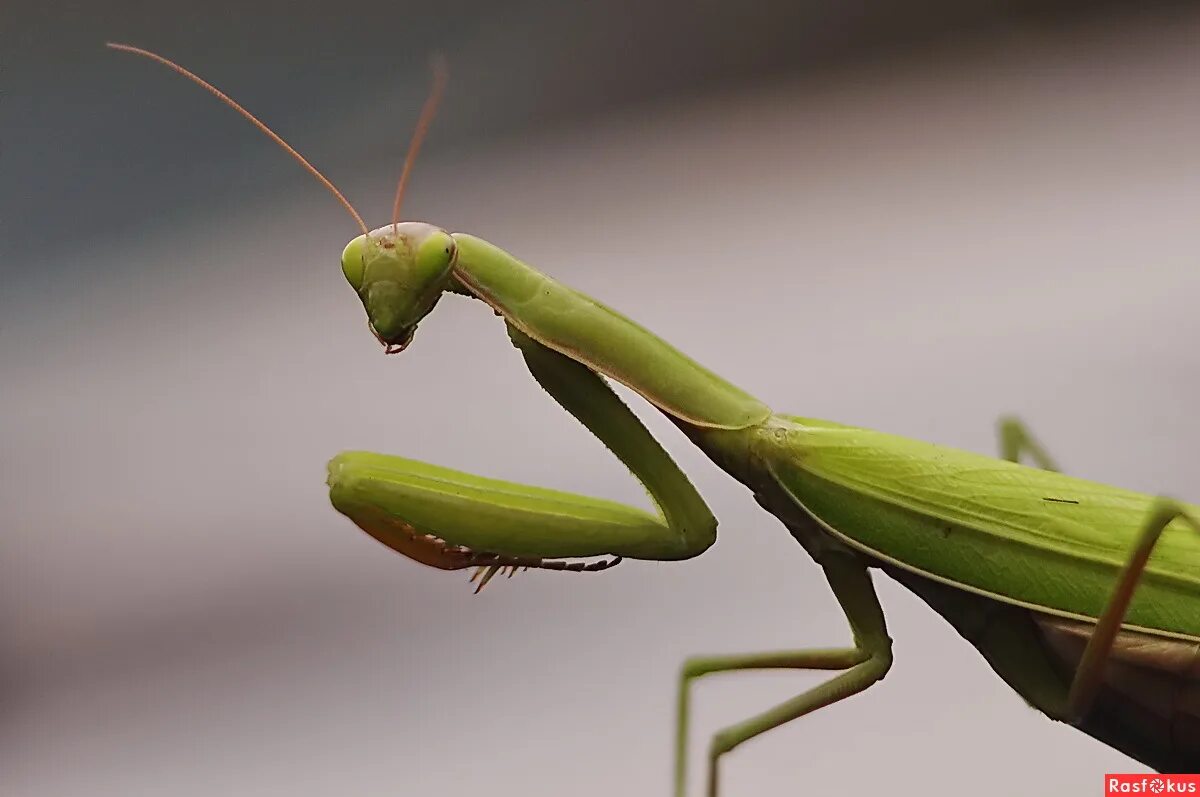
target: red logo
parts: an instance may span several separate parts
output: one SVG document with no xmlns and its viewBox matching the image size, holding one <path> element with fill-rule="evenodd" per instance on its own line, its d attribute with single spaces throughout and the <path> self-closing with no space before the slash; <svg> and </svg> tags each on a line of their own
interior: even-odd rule
<svg viewBox="0 0 1200 797">
<path fill-rule="evenodd" d="M 1120 795 L 1138 795 L 1154 797 L 1158 795 L 1193 795 L 1200 797 L 1200 774 L 1110 774 L 1105 774 L 1105 797 L 1116 797 Z"/>
</svg>

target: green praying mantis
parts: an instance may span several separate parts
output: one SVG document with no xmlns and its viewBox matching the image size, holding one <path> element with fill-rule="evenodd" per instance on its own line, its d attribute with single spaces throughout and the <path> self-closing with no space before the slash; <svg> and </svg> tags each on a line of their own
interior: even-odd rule
<svg viewBox="0 0 1200 797">
<path fill-rule="evenodd" d="M 678 682 L 674 786 L 676 797 L 685 795 L 690 686 L 700 676 L 742 669 L 830 670 L 831 678 L 782 704 L 714 734 L 707 753 L 707 795 L 717 795 L 721 756 L 762 733 L 862 692 L 888 674 L 893 649 L 870 570 L 878 569 L 904 585 L 949 622 L 1028 704 L 1161 771 L 1197 771 L 1200 759 L 1200 507 L 1064 476 L 1033 437 L 1015 419 L 1001 422 L 1001 460 L 842 424 L 778 413 L 607 306 L 542 274 L 486 241 L 425 223 L 399 221 L 407 178 L 445 82 L 444 68 L 438 68 L 398 185 L 391 223 L 371 231 L 343 195 L 295 150 L 238 104 L 197 76 L 157 54 L 125 45 L 108 45 L 162 63 L 214 93 L 284 147 L 337 197 L 363 231 L 343 249 L 341 269 L 364 306 L 371 331 L 390 354 L 406 349 L 420 323 L 446 291 L 482 301 L 498 315 L 536 382 L 608 448 L 649 491 L 656 513 L 610 501 L 476 476 L 404 458 L 368 452 L 342 452 L 327 465 L 332 506 L 373 537 L 411 559 L 441 569 L 475 568 L 480 588 L 498 573 L 524 568 L 595 572 L 628 558 L 669 562 L 698 556 L 715 542 L 717 521 L 683 471 L 605 381 L 616 380 L 650 403 L 784 525 L 820 568 L 853 633 L 851 646 L 689 658 Z"/>
</svg>

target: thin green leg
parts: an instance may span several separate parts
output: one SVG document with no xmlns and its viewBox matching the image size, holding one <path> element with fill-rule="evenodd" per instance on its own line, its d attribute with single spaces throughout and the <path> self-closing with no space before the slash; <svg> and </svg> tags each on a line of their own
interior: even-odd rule
<svg viewBox="0 0 1200 797">
<path fill-rule="evenodd" d="M 1064 714 L 1063 719 L 1072 723 L 1086 716 L 1103 682 L 1109 656 L 1149 558 L 1162 533 L 1173 520 L 1180 519 L 1199 532 L 1200 526 L 1183 505 L 1170 499 L 1158 498 L 1137 535 L 1133 549 L 1119 576 L 1113 592 L 1099 619 L 1082 656 L 1066 698 L 1065 712 L 1056 708 L 1050 700 L 1044 708 L 1053 714 Z M 998 427 L 1003 459 L 1018 462 L 1022 453 L 1027 452 L 1039 468 L 1058 471 L 1056 464 L 1022 422 L 1012 416 L 999 420 Z"/>
<path fill-rule="evenodd" d="M 1108 658 L 1138 584 L 1154 547 L 1163 532 L 1172 521 L 1180 519 L 1196 531 L 1200 531 L 1200 526 L 1183 505 L 1170 499 L 1158 498 L 1137 536 L 1133 550 L 1119 576 L 1112 595 L 1097 623 L 1080 661 L 1067 698 L 1067 713 L 1072 720 L 1078 720 L 1086 715 L 1102 683 Z"/>
<path fill-rule="evenodd" d="M 1009 416 L 1000 419 L 997 425 L 1002 458 L 1012 462 L 1019 462 L 1023 453 L 1027 452 L 1034 463 L 1041 469 L 1058 472 L 1060 469 L 1042 446 L 1019 419 Z"/>
<path fill-rule="evenodd" d="M 857 647 L 822 650 L 818 649 L 718 656 L 700 656 L 689 658 L 683 667 L 678 687 L 675 762 L 675 797 L 685 797 L 686 791 L 690 690 L 691 682 L 700 676 L 718 672 L 753 669 L 789 669 L 846 670 L 866 660 L 868 655 Z"/>
<path fill-rule="evenodd" d="M 1097 623 L 1078 666 L 1067 696 L 1064 720 L 1077 721 L 1087 714 L 1103 681 L 1108 659 L 1147 562 L 1161 534 L 1173 520 L 1180 519 L 1199 532 L 1200 527 L 1180 503 L 1161 497 L 1156 502 L 1136 538 L 1134 547 L 1119 576 L 1112 595 Z M 1018 462 L 1022 453 L 1027 452 L 1038 467 L 1056 472 L 1059 468 L 1021 421 L 1013 417 L 1004 417 L 998 424 L 1003 459 Z"/>
<path fill-rule="evenodd" d="M 677 707 L 675 797 L 684 797 L 686 793 L 687 747 L 690 684 L 695 678 L 712 673 L 752 669 L 796 669 L 845 670 L 841 674 L 802 694 L 744 722 L 726 728 L 715 734 L 710 745 L 707 795 L 716 797 L 718 790 L 718 764 L 721 756 L 753 737 L 864 690 L 885 675 L 892 662 L 891 641 L 887 634 L 884 616 L 865 565 L 853 554 L 839 552 L 828 555 L 822 565 L 829 583 L 843 609 L 854 635 L 854 647 L 690 658 L 685 664 L 680 677 Z"/>
</svg>

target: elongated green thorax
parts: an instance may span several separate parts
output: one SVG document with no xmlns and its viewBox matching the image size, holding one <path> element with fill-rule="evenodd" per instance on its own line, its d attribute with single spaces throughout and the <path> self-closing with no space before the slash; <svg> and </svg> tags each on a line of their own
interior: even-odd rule
<svg viewBox="0 0 1200 797">
<path fill-rule="evenodd" d="M 504 316 L 508 322 L 538 342 L 630 387 L 662 410 L 682 420 L 703 427 L 741 429 L 762 422 L 771 412 L 765 404 L 707 369 L 639 325 L 601 303 L 554 280 L 517 260 L 506 252 L 478 238 L 458 232 L 452 236 L 459 249 L 453 271 L 465 288 Z"/>
<path fill-rule="evenodd" d="M 364 305 L 372 331 L 390 352 L 401 351 L 410 343 L 420 320 L 430 312 L 444 290 L 466 293 L 484 301 L 514 327 L 537 342 L 635 390 L 661 410 L 686 423 L 706 428 L 743 429 L 761 422 L 771 414 L 768 406 L 704 367 L 641 326 L 603 304 L 552 279 L 479 238 L 460 233 L 452 235 L 427 223 L 406 222 L 387 226 L 351 240 L 342 256 L 342 270 Z"/>
</svg>

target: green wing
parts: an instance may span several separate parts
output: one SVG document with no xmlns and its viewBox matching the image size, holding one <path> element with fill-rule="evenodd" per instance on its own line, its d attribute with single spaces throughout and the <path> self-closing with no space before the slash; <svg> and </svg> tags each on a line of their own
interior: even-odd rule
<svg viewBox="0 0 1200 797">
<path fill-rule="evenodd" d="M 1067 616 L 1095 620 L 1106 605 L 1118 572 L 1132 550 L 1134 538 L 1148 516 L 1155 497 L 966 452 L 867 430 L 806 418 L 788 418 L 797 424 L 769 456 L 777 481 L 799 503 L 847 544 L 911 571 L 1004 601 Z M 1200 536 L 1177 520 L 1162 533 L 1126 618 L 1125 625 L 1159 633 L 1200 639 Z"/>
</svg>

